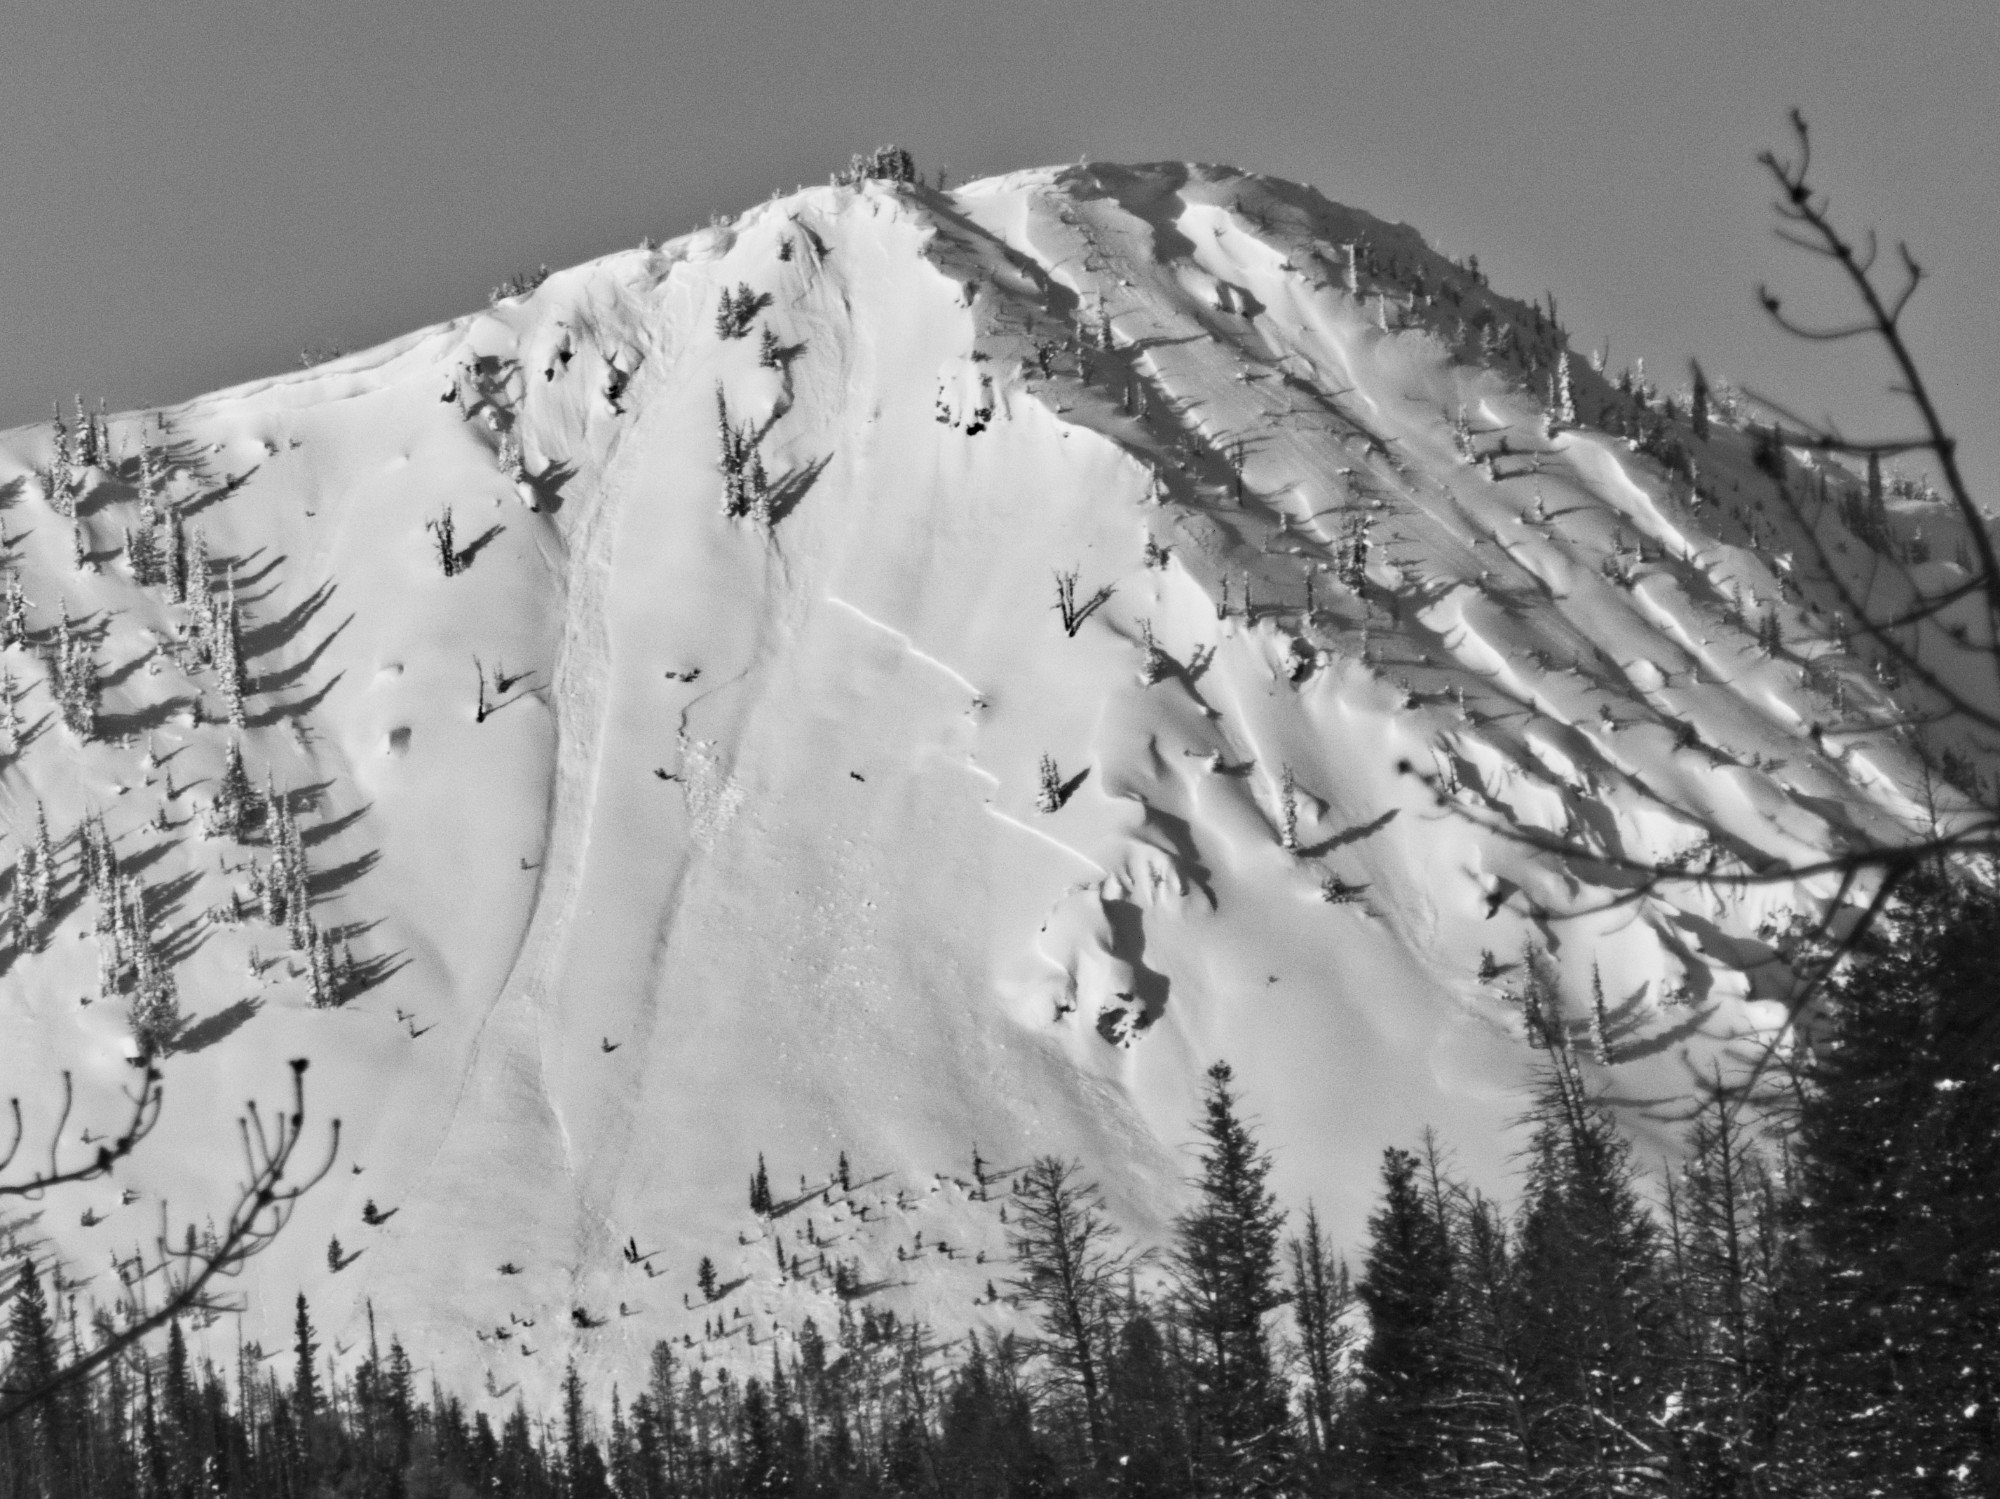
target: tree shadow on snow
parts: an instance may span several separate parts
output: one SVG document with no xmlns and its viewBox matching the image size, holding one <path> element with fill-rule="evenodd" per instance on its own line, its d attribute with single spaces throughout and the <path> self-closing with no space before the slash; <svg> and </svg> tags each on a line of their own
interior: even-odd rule
<svg viewBox="0 0 2000 1499">
<path fill-rule="evenodd" d="M 1057 808 L 1064 806 L 1081 786 L 1091 773 L 1091 767 L 1087 766 L 1057 788 Z"/>
<path fill-rule="evenodd" d="M 170 1048 L 173 1053 L 190 1054 L 201 1051 L 225 1039 L 250 1020 L 262 1007 L 262 1001 L 253 997 L 240 999 L 218 1011 L 186 1026 L 174 1040 Z"/>
<path fill-rule="evenodd" d="M 266 550 L 261 546 L 239 557 L 233 555 L 210 558 L 208 583 L 212 587 L 217 579 L 232 580 L 238 592 L 260 585 L 288 560 L 287 554 L 280 554 L 265 561 L 252 573 L 240 574 L 239 570 L 257 563 Z"/>
<path fill-rule="evenodd" d="M 97 719 L 99 738 L 111 740 L 155 730 L 192 708 L 196 700 L 192 697 L 166 698 L 126 713 L 103 713 Z"/>
<path fill-rule="evenodd" d="M 183 517 L 193 517 L 215 504 L 239 491 L 262 467 L 260 463 L 240 474 L 227 477 L 221 485 L 209 490 L 192 500 L 181 503 L 177 508 Z"/>
<path fill-rule="evenodd" d="M 342 997 L 344 1003 L 377 987 L 409 964 L 410 960 L 401 949 L 392 953 L 354 961 Z"/>
<path fill-rule="evenodd" d="M 293 702 L 274 705 L 264 713 L 247 717 L 245 722 L 251 727 L 269 727 L 285 720 L 303 717 L 318 707 L 344 677 L 345 672 L 337 674 L 317 691 Z"/>
<path fill-rule="evenodd" d="M 324 637 L 298 662 L 260 675 L 247 684 L 246 691 L 260 695 L 289 688 L 309 673 L 331 645 L 356 618 L 351 614 Z"/>
<path fill-rule="evenodd" d="M 457 567 L 462 570 L 470 566 L 478 554 L 491 544 L 506 528 L 497 522 L 457 552 Z"/>
<path fill-rule="evenodd" d="M 833 454 L 828 454 L 801 467 L 790 470 L 775 483 L 772 489 L 770 503 L 771 524 L 775 526 L 796 509 L 832 460 Z"/>
<path fill-rule="evenodd" d="M 301 844 L 309 848 L 329 840 L 361 820 L 372 807 L 372 803 L 368 803 L 347 813 L 320 823 L 309 829 L 301 829 L 300 836 Z"/>
<path fill-rule="evenodd" d="M 362 877 L 380 861 L 379 851 L 371 850 L 350 861 L 310 873 L 307 879 L 308 892 L 316 899 L 323 898 L 336 892 Z"/>
<path fill-rule="evenodd" d="M 1318 858 L 1336 849 L 1370 836 L 1379 831 L 1398 816 L 1401 808 L 1391 808 L 1370 822 L 1351 826 L 1319 843 L 1299 850 L 1300 856 L 1306 858 Z"/>
<path fill-rule="evenodd" d="M 133 657 L 121 665 L 106 671 L 97 672 L 96 681 L 100 690 L 121 686 L 157 655 L 158 651 L 148 651 Z"/>
<path fill-rule="evenodd" d="M 267 623 L 245 631 L 241 637 L 242 653 L 246 658 L 266 653 L 292 641 L 330 600 L 335 586 L 330 580 L 320 585 L 283 615 Z"/>
<path fill-rule="evenodd" d="M 559 511 L 564 501 L 563 486 L 577 474 L 574 464 L 553 460 L 538 474 L 524 473 L 524 479 L 534 495 L 533 509 L 538 513 L 554 514 Z"/>
</svg>

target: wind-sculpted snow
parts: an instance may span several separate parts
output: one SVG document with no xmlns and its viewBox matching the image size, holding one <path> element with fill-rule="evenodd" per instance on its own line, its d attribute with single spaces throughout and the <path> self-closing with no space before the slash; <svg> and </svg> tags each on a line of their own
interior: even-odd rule
<svg viewBox="0 0 2000 1499">
<path fill-rule="evenodd" d="M 972 1155 L 996 1172 L 1046 1151 L 1082 1157 L 1141 1235 L 1172 1216 L 1199 1070 L 1227 1055 L 1264 1125 L 1287 1199 L 1357 1232 L 1381 1148 L 1435 1122 L 1476 1177 L 1498 1184 L 1528 1053 L 1514 995 L 1528 944 L 1561 972 L 1582 1064 L 1643 1134 L 1674 1113 L 1694 1070 L 1782 1020 L 1785 930 L 1833 888 L 1634 886 L 1606 862 L 1557 859 L 1531 835 L 1556 835 L 1618 859 L 1749 869 L 1894 831 L 1926 814 L 1906 749 L 1859 719 L 1888 712 L 1736 428 L 1705 439 L 1570 360 L 1578 423 L 1548 423 L 1562 347 L 1556 324 L 1392 227 L 1294 186 L 1210 168 L 1084 166 L 1001 177 L 945 194 L 880 183 L 805 191 L 665 246 L 613 255 L 397 345 L 109 424 L 110 454 L 78 472 L 74 527 L 47 494 L 48 426 L 10 433 L 0 463 L 8 564 L 28 597 L 31 638 L 6 650 L 21 726 L 0 778 L 11 859 L 45 813 L 59 860 L 47 932 L 0 949 L 0 1044 L 24 1093 L 70 1066 L 100 1103 L 123 1078 L 130 1026 L 73 829 L 99 815 L 187 1015 L 168 1063 L 168 1122 L 91 1224 L 39 1224 L 101 1297 L 108 1259 L 227 1190 L 234 1108 L 308 1054 L 316 1106 L 345 1120 L 344 1163 L 245 1283 L 248 1334 L 275 1348 L 297 1287 L 344 1348 L 372 1304 L 413 1351 L 494 1391 L 548 1389 L 567 1358 L 629 1378 L 657 1337 L 741 1361 L 780 1319 L 835 1311 L 830 1253 L 886 1301 L 946 1327 L 1009 1315 L 984 1297 L 1005 1241 Z M 160 510 L 203 532 L 211 593 L 239 610 L 246 693 L 233 728 L 219 671 L 184 650 L 191 607 L 133 579 L 129 540 L 157 466 Z M 205 837 L 229 744 L 298 817 L 312 929 L 334 963 L 313 1006 L 313 953 L 255 909 L 277 816 Z M 61 726 L 44 659 L 62 613 L 93 650 L 102 697 L 94 739 Z M 762 1151 L 787 1214 L 754 1218 L 743 1189 Z M 1837 518 L 1856 481 L 1824 471 L 1826 534 L 1866 558 Z M 744 287 L 757 307 L 741 337 L 723 337 L 716 309 Z M 704 1253 L 735 1288 L 712 1307 L 692 1293 Z"/>
</svg>

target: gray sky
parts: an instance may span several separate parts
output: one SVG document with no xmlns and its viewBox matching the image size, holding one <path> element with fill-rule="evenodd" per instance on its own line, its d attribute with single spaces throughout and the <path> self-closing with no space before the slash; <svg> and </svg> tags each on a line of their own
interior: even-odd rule
<svg viewBox="0 0 2000 1499">
<path fill-rule="evenodd" d="M 1476 252 L 1503 292 L 1553 291 L 1580 346 L 1611 337 L 1614 364 L 1642 354 L 1652 374 L 1677 382 L 1690 352 L 1718 371 L 1864 429 L 1886 414 L 1886 369 L 1861 350 L 1800 349 L 1761 323 L 1751 288 L 1768 277 L 1803 311 L 1827 278 L 1773 241 L 1755 151 L 1784 139 L 1784 109 L 1798 103 L 1816 124 L 1824 178 L 1849 220 L 1907 238 L 1935 277 L 1910 326 L 1987 497 L 2000 504 L 2000 7 L 1991 0 L 1743 4 L 1741 0 L 1522 0 L 1474 5 L 1435 0 L 1073 0 L 962 4 L 905 0 L 745 0 L 705 7 L 463 0 L 180 0 L 156 6 L 68 0 L 11 11 L 0 79 L 0 426 L 43 418 L 50 397 L 79 390 L 120 407 L 169 400 L 293 365 L 305 344 L 363 345 L 473 307 L 510 270 L 568 263 L 686 228 L 800 182 L 821 181 L 853 151 L 894 139 L 955 179 L 1077 157 L 1218 160 L 1312 182 L 1336 199 L 1415 225 L 1450 254 Z"/>
</svg>

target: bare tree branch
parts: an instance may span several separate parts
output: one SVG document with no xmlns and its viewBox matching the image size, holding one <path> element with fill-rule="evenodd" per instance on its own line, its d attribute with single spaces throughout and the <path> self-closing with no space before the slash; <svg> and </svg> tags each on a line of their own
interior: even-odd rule
<svg viewBox="0 0 2000 1499">
<path fill-rule="evenodd" d="M 291 1062 L 293 1096 L 291 1108 L 266 1120 L 252 1101 L 238 1124 L 246 1176 L 223 1228 L 203 1246 L 190 1239 L 185 1249 L 171 1247 L 164 1210 L 154 1260 L 120 1272 L 133 1292 L 124 1304 L 125 1323 L 88 1353 L 75 1358 L 40 1383 L 24 1387 L 0 1386 L 0 1426 L 64 1389 L 85 1381 L 152 1332 L 185 1314 L 226 1309 L 227 1304 L 210 1291 L 216 1280 L 238 1275 L 244 1264 L 270 1246 L 289 1221 L 299 1199 L 327 1176 L 338 1151 L 340 1122 L 332 1121 L 326 1155 L 307 1175 L 288 1177 L 305 1131 L 306 1113 L 303 1080 L 308 1063 L 302 1058 Z M 149 1131 L 158 1115 L 158 1073 L 149 1066 L 145 1097 L 153 1100 L 144 1127 Z M 145 1288 L 156 1280 L 166 1294 L 158 1307 L 146 1306 Z M 63 1181 L 87 1180 L 109 1169 L 108 1164 L 68 1175 Z M 40 1191 L 59 1182 L 52 1177 L 40 1178 Z"/>
<path fill-rule="evenodd" d="M 48 1168 L 20 1181 L 0 1181 L 0 1198 L 23 1197 L 33 1200 L 49 1189 L 93 1180 L 108 1174 L 117 1162 L 127 1157 L 157 1124 L 162 1095 L 161 1074 L 150 1062 L 146 1062 L 139 1092 L 130 1096 L 134 1108 L 123 1133 L 108 1144 L 100 1144 L 93 1159 L 65 1169 L 58 1158 L 63 1134 L 74 1105 L 73 1077 L 66 1069 L 62 1075 L 63 1102 L 57 1122 L 50 1133 Z M 5 1171 L 17 1156 L 25 1137 L 20 1100 L 14 1097 L 9 1103 L 13 1121 L 13 1137 L 5 1153 L 0 1155 L 0 1171 Z"/>
</svg>

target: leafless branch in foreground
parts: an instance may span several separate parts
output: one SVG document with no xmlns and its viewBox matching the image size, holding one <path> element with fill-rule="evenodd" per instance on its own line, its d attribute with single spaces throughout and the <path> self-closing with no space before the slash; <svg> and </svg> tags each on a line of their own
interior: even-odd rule
<svg viewBox="0 0 2000 1499">
<path fill-rule="evenodd" d="M 302 1058 L 291 1061 L 293 1095 L 290 1109 L 265 1116 L 252 1101 L 238 1123 L 245 1175 L 237 1200 L 221 1229 L 200 1240 L 190 1225 L 182 1247 L 173 1246 L 163 1206 L 161 1227 L 151 1259 L 142 1254 L 119 1268 L 127 1293 L 119 1304 L 116 1331 L 33 1387 L 0 1386 L 0 1425 L 65 1389 L 86 1381 L 136 1343 L 179 1316 L 227 1311 L 233 1305 L 216 1291 L 216 1282 L 233 1276 L 274 1241 L 288 1223 L 298 1201 L 327 1175 L 338 1152 L 340 1122 L 332 1120 L 325 1157 L 301 1176 L 292 1169 L 307 1126 L 303 1077 L 309 1064 Z M 132 1127 L 87 1166 L 58 1172 L 51 1143 L 51 1170 L 5 1191 L 28 1196 L 105 1174 L 154 1128 L 162 1098 L 159 1074 L 149 1064 L 135 1108 Z M 6 1159 L 11 1160 L 21 1143 L 17 1105 L 15 1139 Z M 70 1093 L 66 1074 L 63 1119 L 68 1117 Z M 162 1294 L 156 1305 L 150 1299 L 154 1289 Z"/>
</svg>

